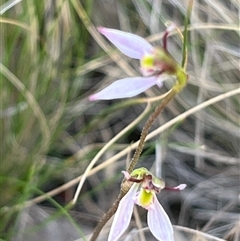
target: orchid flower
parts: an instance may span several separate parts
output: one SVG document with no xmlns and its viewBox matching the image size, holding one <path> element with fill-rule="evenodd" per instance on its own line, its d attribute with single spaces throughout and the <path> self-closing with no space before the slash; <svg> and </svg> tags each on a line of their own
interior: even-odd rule
<svg viewBox="0 0 240 241">
<path fill-rule="evenodd" d="M 166 40 L 168 33 L 166 30 L 164 44 L 163 48 L 155 48 L 148 42 L 143 38 L 134 34 L 113 29 L 101 27 L 97 30 L 102 34 L 119 49 L 122 53 L 131 58 L 140 60 L 140 70 L 143 76 L 144 77 L 129 77 L 122 79 L 116 81 L 110 85 L 99 92 L 94 94 L 89 97 L 89 100 L 106 100 L 122 98 L 127 98 L 135 96 L 143 92 L 151 87 L 155 85 L 162 86 L 164 78 L 163 73 L 184 77 L 183 71 L 181 67 L 171 56 L 166 49 Z"/>
<path fill-rule="evenodd" d="M 136 204 L 144 208 L 148 211 L 147 218 L 148 225 L 150 230 L 155 238 L 161 241 L 174 241 L 173 233 L 173 229 L 169 218 L 156 197 L 156 193 L 160 193 L 161 189 L 165 188 L 165 183 L 163 179 L 157 178 L 150 172 L 145 168 L 139 168 L 132 171 L 131 175 L 127 172 L 123 172 L 128 182 L 133 182 L 132 186 L 127 193 L 121 200 L 119 204 L 118 208 L 115 214 L 108 238 L 108 241 L 117 241 L 126 230 L 130 222 L 134 206 Z M 171 188 L 169 189 L 178 190 L 182 190 L 187 186 L 184 184 L 182 184 L 177 187 Z"/>
</svg>

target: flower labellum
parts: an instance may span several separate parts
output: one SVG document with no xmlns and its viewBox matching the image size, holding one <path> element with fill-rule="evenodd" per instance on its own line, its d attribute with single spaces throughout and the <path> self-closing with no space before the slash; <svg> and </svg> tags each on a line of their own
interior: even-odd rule
<svg viewBox="0 0 240 241">
<path fill-rule="evenodd" d="M 108 241 L 117 241 L 122 235 L 126 230 L 130 223 L 133 210 L 135 204 L 136 204 L 144 208 L 148 211 L 147 218 L 148 225 L 150 230 L 156 239 L 160 241 L 174 241 L 173 233 L 173 229 L 169 218 L 156 197 L 156 193 L 159 193 L 165 186 L 164 180 L 156 177 L 150 172 L 145 168 L 137 168 L 130 174 L 124 171 L 125 178 L 130 182 L 134 182 L 127 193 L 121 200 L 119 204 L 118 208 L 115 214 L 108 238 Z M 185 183 L 175 188 L 185 188 Z"/>
<path fill-rule="evenodd" d="M 162 86 L 163 80 L 161 74 L 165 73 L 172 75 L 176 75 L 182 74 L 182 69 L 178 64 L 171 56 L 166 49 L 162 48 L 155 48 L 148 42 L 143 38 L 134 34 L 114 29 L 106 28 L 102 27 L 98 27 L 98 31 L 102 34 L 111 42 L 125 55 L 131 58 L 140 60 L 140 70 L 143 76 L 144 77 L 130 77 L 122 79 L 116 81 L 99 92 L 90 96 L 89 99 L 90 101 L 99 100 L 106 100 L 123 98 L 127 98 L 135 96 L 143 92 L 151 87 L 155 85 Z"/>
</svg>

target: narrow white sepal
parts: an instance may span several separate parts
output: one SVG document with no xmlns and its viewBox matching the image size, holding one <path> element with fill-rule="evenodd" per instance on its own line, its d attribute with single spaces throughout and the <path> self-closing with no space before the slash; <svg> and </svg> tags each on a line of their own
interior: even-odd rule
<svg viewBox="0 0 240 241">
<path fill-rule="evenodd" d="M 181 184 L 175 187 L 174 188 L 174 189 L 179 190 L 184 190 L 187 186 L 187 184 Z"/>
<path fill-rule="evenodd" d="M 99 100 L 107 100 L 123 98 L 127 98 L 135 96 L 143 92 L 149 88 L 156 84 L 157 78 L 153 76 L 154 77 L 130 77 L 118 80 L 114 82 L 99 92 L 90 96 L 89 99 L 90 101 Z"/>
<path fill-rule="evenodd" d="M 134 183 L 126 195 L 122 198 L 120 202 L 117 210 L 115 214 L 108 238 L 108 241 L 117 241 L 126 230 L 129 225 L 131 218 L 133 210 L 136 193 L 138 189 L 139 185 L 138 183 Z"/>
<path fill-rule="evenodd" d="M 98 31 L 102 34 L 109 39 L 109 41 L 113 43 L 122 53 L 129 57 L 137 59 L 141 59 L 143 55 L 147 53 L 151 53 L 153 50 L 153 46 L 143 38 L 137 35 L 130 33 L 114 29 L 107 28 L 101 27 L 97 27 Z"/>
<path fill-rule="evenodd" d="M 173 232 L 173 228 L 168 216 L 157 199 L 156 195 L 154 195 L 154 198 L 153 203 L 148 209 L 148 218 L 147 216 L 148 221 L 148 225 L 150 230 L 154 236 L 156 238 L 160 241 L 174 241 Z"/>
</svg>

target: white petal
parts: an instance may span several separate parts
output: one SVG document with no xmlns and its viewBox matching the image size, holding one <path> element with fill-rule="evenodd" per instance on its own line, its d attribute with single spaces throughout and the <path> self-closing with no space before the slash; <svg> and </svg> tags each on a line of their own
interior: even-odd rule
<svg viewBox="0 0 240 241">
<path fill-rule="evenodd" d="M 148 225 L 150 230 L 155 237 L 156 238 L 161 241 L 174 241 L 172 224 L 171 223 L 166 213 L 158 201 L 156 197 L 157 196 L 154 196 L 154 200 L 152 205 L 148 210 Z"/>
<path fill-rule="evenodd" d="M 123 98 L 127 98 L 135 96 L 143 92 L 154 85 L 155 85 L 157 80 L 156 77 L 130 77 L 119 80 L 118 80 L 113 83 L 101 91 L 97 93 L 90 96 L 89 99 L 90 101 L 99 100 L 106 100 Z"/>
<path fill-rule="evenodd" d="M 146 53 L 151 53 L 154 47 L 143 38 L 137 35 L 130 33 L 114 29 L 111 29 L 102 27 L 98 27 L 98 31 L 106 37 L 124 54 L 129 57 L 137 59 L 141 59 L 142 56 Z"/>
<path fill-rule="evenodd" d="M 179 190 L 184 190 L 187 186 L 187 184 L 181 184 L 177 186 L 176 185 L 175 189 L 181 191 Z"/>
<path fill-rule="evenodd" d="M 127 180 L 131 178 L 131 175 L 126 171 L 122 171 L 122 172 L 124 175 L 125 179 L 127 179 Z"/>
<path fill-rule="evenodd" d="M 139 184 L 135 183 L 134 183 L 126 195 L 122 198 L 120 202 L 117 210 L 115 214 L 114 218 L 110 231 L 108 238 L 108 241 L 117 241 L 125 231 L 127 228 L 130 222 L 133 210 L 134 205 L 134 201 L 136 193 L 138 189 Z"/>
<path fill-rule="evenodd" d="M 175 187 L 170 187 L 166 186 L 165 188 L 166 190 L 175 191 L 179 191 L 184 190 L 187 186 L 187 184 L 181 184 Z"/>
</svg>

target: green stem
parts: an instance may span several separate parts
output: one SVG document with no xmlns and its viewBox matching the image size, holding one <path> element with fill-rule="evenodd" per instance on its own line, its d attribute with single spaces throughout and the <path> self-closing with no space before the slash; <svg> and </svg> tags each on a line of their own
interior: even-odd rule
<svg viewBox="0 0 240 241">
<path fill-rule="evenodd" d="M 193 0 L 189 0 L 187 11 L 184 23 L 184 27 L 183 40 L 182 57 L 182 61 L 181 65 L 184 70 L 186 69 L 187 61 L 187 53 L 188 37 L 188 26 L 190 22 L 191 15 L 193 4 Z"/>
</svg>

